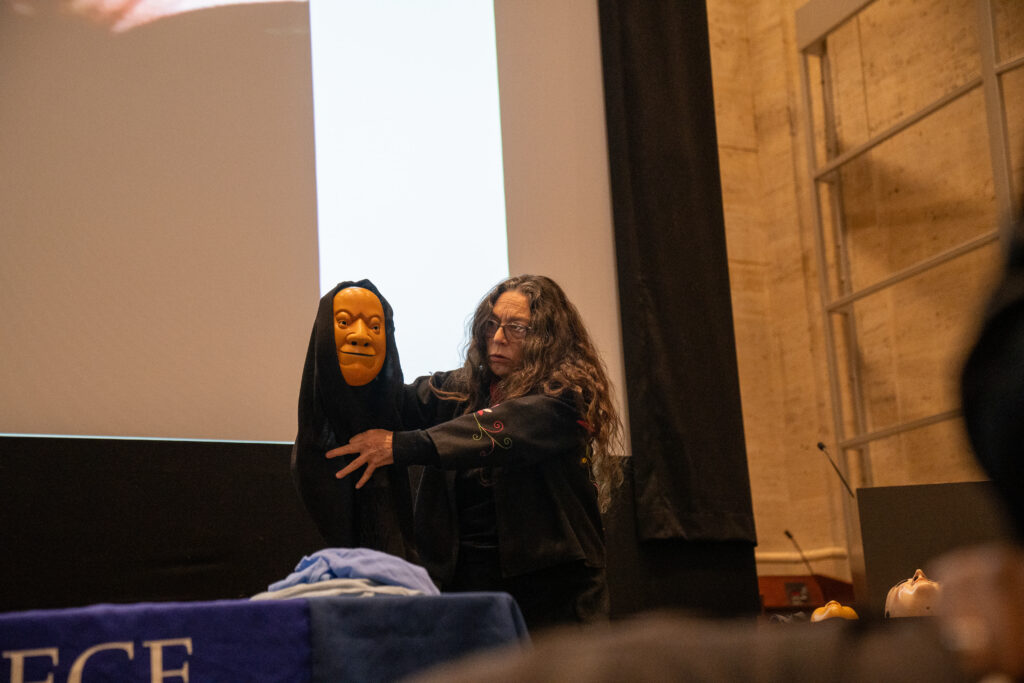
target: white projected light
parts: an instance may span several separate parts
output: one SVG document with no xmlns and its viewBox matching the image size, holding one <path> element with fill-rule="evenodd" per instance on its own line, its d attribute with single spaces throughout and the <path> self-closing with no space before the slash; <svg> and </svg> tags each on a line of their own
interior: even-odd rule
<svg viewBox="0 0 1024 683">
<path fill-rule="evenodd" d="M 372 2 L 313 0 L 310 4 L 314 97 L 321 295 L 341 281 L 370 278 L 394 308 L 399 351 L 406 380 L 428 372 L 459 366 L 466 322 L 482 295 L 508 272 L 493 3 L 479 0 L 380 0 Z"/>
</svg>

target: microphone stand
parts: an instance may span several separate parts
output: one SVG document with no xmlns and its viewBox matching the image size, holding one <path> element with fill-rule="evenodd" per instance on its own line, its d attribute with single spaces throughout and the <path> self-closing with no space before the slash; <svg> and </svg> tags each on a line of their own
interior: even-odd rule
<svg viewBox="0 0 1024 683">
<path fill-rule="evenodd" d="M 823 453 L 830 463 L 846 489 L 851 498 L 855 498 L 855 495 L 844 476 L 829 454 L 825 445 L 822 441 L 817 443 L 817 448 Z"/>
</svg>

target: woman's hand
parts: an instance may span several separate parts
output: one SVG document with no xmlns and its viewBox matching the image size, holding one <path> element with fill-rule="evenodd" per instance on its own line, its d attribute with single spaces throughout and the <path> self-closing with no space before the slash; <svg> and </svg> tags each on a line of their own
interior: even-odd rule
<svg viewBox="0 0 1024 683">
<path fill-rule="evenodd" d="M 356 435 L 351 438 L 348 444 L 331 450 L 326 453 L 327 459 L 355 453 L 360 454 L 341 470 L 337 472 L 336 477 L 341 479 L 347 476 L 360 467 L 365 465 L 366 469 L 355 486 L 358 490 L 369 480 L 375 470 L 379 467 L 392 464 L 393 460 L 392 440 L 393 432 L 381 429 L 371 429 Z"/>
</svg>

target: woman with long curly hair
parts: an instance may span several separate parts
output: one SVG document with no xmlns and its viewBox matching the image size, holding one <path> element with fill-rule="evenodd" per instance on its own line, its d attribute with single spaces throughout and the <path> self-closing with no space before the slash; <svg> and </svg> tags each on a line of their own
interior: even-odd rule
<svg viewBox="0 0 1024 683">
<path fill-rule="evenodd" d="M 576 309 L 553 279 L 525 274 L 502 281 L 483 298 L 473 317 L 464 366 L 457 370 L 423 377 L 406 387 L 402 409 L 403 432 L 373 429 L 357 435 L 346 445 L 328 452 L 326 457 L 357 455 L 336 474 L 340 479 L 365 466 L 356 488 L 361 487 L 379 466 L 422 466 L 414 514 L 415 536 L 421 560 L 443 591 L 502 590 L 514 595 L 530 628 L 605 618 L 608 610 L 603 532 L 600 513 L 608 508 L 613 488 L 621 482 L 620 423 L 606 370 Z"/>
</svg>

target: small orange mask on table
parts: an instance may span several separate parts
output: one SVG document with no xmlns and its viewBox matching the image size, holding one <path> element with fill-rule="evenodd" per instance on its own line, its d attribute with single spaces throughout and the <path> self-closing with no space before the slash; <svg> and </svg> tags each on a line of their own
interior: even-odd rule
<svg viewBox="0 0 1024 683">
<path fill-rule="evenodd" d="M 348 287 L 337 292 L 333 300 L 334 323 L 334 335 L 339 365 L 346 383 L 352 386 L 362 386 L 372 381 L 383 367 L 387 343 L 383 307 L 378 297 L 372 291 L 359 287 Z"/>
<path fill-rule="evenodd" d="M 856 620 L 859 618 L 855 610 L 851 607 L 842 605 L 838 601 L 832 600 L 825 605 L 814 610 L 811 617 L 811 622 L 817 622 L 833 618 L 840 618 L 850 620 Z"/>
</svg>

